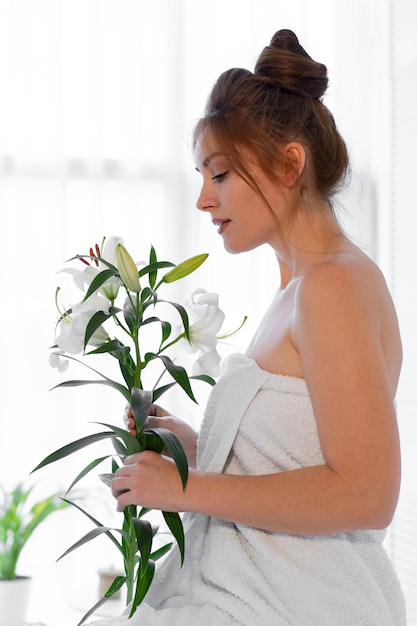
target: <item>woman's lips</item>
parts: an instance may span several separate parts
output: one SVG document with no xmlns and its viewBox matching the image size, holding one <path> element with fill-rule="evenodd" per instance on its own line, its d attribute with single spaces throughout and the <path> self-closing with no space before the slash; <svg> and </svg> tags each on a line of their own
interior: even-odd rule
<svg viewBox="0 0 417 626">
<path fill-rule="evenodd" d="M 229 219 L 223 220 L 216 219 L 212 222 L 218 227 L 217 230 L 218 234 L 222 234 L 226 228 L 230 221 Z"/>
</svg>

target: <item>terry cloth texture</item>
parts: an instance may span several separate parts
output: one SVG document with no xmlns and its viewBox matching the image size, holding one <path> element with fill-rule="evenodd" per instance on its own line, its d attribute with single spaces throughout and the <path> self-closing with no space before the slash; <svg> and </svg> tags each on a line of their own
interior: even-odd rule
<svg viewBox="0 0 417 626">
<path fill-rule="evenodd" d="M 94 626 L 169 626 L 176 623 L 185 626 L 230 626 L 406 626 L 404 599 L 398 580 L 382 543 L 384 531 L 364 531 L 324 536 L 299 536 L 265 531 L 240 524 L 229 523 L 200 514 L 185 514 L 186 554 L 184 567 L 180 571 L 178 551 L 173 549 L 158 570 L 148 595 L 131 620 L 125 616 L 94 622 Z M 250 475 L 285 471 L 324 463 L 311 402 L 304 379 L 273 374 L 261 370 L 256 362 L 236 353 L 226 360 L 224 372 L 211 393 L 198 440 L 198 469 L 206 471 Z"/>
</svg>

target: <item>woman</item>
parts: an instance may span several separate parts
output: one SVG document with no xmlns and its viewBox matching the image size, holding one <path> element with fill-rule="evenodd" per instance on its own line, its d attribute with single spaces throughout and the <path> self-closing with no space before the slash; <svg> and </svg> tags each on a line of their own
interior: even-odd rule
<svg viewBox="0 0 417 626">
<path fill-rule="evenodd" d="M 183 443 L 190 462 L 190 476 L 184 493 L 173 461 L 150 451 L 133 456 L 118 470 L 111 486 L 120 510 L 132 503 L 165 510 L 186 511 L 187 553 L 183 571 L 178 571 L 178 555 L 169 556 L 144 602 L 130 622 L 124 617 L 98 624 L 218 624 L 318 626 L 400 626 L 406 623 L 403 595 L 381 541 L 394 513 L 400 487 L 400 454 L 394 401 L 402 362 L 401 342 L 394 307 L 381 272 L 372 261 L 348 239 L 335 218 L 331 200 L 348 170 L 347 150 L 322 99 L 327 86 L 327 69 L 309 57 L 290 30 L 278 31 L 259 57 L 254 73 L 239 68 L 222 73 L 212 91 L 204 117 L 197 124 L 194 137 L 196 164 L 204 183 L 196 206 L 210 217 L 230 253 L 244 252 L 267 242 L 275 251 L 282 281 L 245 355 L 233 355 L 211 395 L 199 436 L 188 426 L 155 405 L 148 425 L 169 427 Z M 134 425 L 128 413 L 126 423 L 133 432 Z"/>
</svg>

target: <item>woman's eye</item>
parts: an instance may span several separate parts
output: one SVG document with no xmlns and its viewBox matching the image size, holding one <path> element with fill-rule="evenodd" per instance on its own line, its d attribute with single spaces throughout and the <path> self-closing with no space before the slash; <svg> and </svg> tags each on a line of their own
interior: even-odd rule
<svg viewBox="0 0 417 626">
<path fill-rule="evenodd" d="M 220 173 L 212 177 L 213 182 L 214 181 L 221 182 L 226 177 L 227 173 L 227 171 Z"/>
</svg>

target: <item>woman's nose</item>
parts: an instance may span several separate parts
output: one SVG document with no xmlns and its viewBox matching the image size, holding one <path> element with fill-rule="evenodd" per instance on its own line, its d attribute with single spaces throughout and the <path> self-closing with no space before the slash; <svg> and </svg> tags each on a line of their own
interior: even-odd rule
<svg viewBox="0 0 417 626">
<path fill-rule="evenodd" d="M 206 186 L 207 185 L 203 185 L 199 196 L 196 203 L 196 207 L 200 210 L 204 211 L 208 211 L 215 206 L 216 206 L 217 202 L 216 198 L 215 198 L 214 194 L 210 193 Z"/>
</svg>

